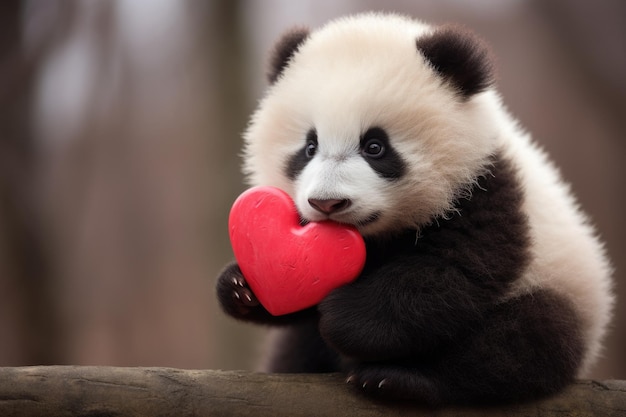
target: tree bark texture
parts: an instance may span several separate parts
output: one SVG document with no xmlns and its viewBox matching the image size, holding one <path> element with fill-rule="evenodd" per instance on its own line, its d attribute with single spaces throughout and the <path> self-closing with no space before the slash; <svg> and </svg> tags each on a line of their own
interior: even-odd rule
<svg viewBox="0 0 626 417">
<path fill-rule="evenodd" d="M 626 416 L 626 381 L 580 381 L 572 385 L 558 395 L 531 403 L 483 408 L 453 407 L 433 410 L 406 403 L 379 403 L 360 395 L 337 374 L 262 374 L 239 371 L 189 370 L 166 368 L 136 368 L 68 366 L 38 366 L 32 367 L 0 368 L 0 415 L 5 417 L 18 416 L 155 416 L 253 416 L 257 417 L 340 416 L 496 416 Z"/>
</svg>

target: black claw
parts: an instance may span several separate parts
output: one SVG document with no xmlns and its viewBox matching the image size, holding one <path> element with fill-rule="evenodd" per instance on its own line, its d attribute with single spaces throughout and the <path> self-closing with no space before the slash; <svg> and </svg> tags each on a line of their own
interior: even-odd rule
<svg viewBox="0 0 626 417">
<path fill-rule="evenodd" d="M 259 305 L 259 303 L 257 299 L 253 294 L 248 288 L 243 288 L 239 290 L 239 298 L 241 302 L 245 305 L 249 307 L 253 307 Z"/>
<path fill-rule="evenodd" d="M 248 285 L 246 280 L 237 264 L 232 263 L 222 271 L 218 279 L 217 291 L 219 300 L 224 311 L 234 317 L 247 320 L 255 314 L 264 315 L 264 312 L 258 300 Z"/>
</svg>

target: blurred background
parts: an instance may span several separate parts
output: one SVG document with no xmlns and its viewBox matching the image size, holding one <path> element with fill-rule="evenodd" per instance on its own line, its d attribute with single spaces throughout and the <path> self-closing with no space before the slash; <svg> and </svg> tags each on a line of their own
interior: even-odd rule
<svg viewBox="0 0 626 417">
<path fill-rule="evenodd" d="M 608 348 L 593 377 L 626 379 L 626 255 L 626 224 L 623 211 L 626 201 L 626 3 L 621 0 L 413 0 L 255 0 L 93 0 L 4 0 L 0 5 L 0 366 L 48 364 L 167 366 L 186 368 L 254 369 L 264 330 L 226 318 L 215 303 L 215 276 L 232 257 L 226 231 L 229 206 L 244 188 L 238 155 L 247 118 L 265 89 L 265 57 L 275 38 L 296 23 L 317 27 L 333 17 L 365 10 L 399 11 L 434 23 L 459 22 L 472 28 L 492 44 L 499 63 L 499 88 L 510 110 L 551 154 L 602 234 L 616 269 L 615 280 L 619 298 Z"/>
</svg>

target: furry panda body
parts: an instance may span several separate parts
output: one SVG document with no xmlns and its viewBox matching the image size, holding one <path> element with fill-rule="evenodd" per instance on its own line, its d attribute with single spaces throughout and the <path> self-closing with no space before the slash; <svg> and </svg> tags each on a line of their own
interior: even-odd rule
<svg viewBox="0 0 626 417">
<path fill-rule="evenodd" d="M 271 85 L 245 133 L 245 170 L 252 185 L 275 185 L 291 194 L 304 221 L 330 220 L 355 225 L 366 239 L 367 265 L 356 281 L 330 293 L 318 306 L 285 316 L 273 317 L 256 301 L 236 263 L 227 267 L 218 278 L 218 296 L 224 310 L 238 319 L 279 326 L 266 369 L 275 372 L 348 372 L 348 380 L 368 394 L 389 398 L 410 399 L 431 404 L 517 401 L 552 393 L 589 369 L 599 353 L 611 310 L 610 267 L 601 244 L 553 165 L 507 113 L 493 87 L 493 73 L 488 49 L 472 34 L 454 27 L 435 28 L 395 15 L 367 14 L 338 20 L 313 33 L 300 29 L 287 33 L 277 45 L 269 77 Z"/>
</svg>

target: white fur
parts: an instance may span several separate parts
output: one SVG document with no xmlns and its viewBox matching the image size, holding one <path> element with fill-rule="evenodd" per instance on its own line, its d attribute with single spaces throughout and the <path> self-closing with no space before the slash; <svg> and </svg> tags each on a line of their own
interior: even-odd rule
<svg viewBox="0 0 626 417">
<path fill-rule="evenodd" d="M 282 188 L 293 197 L 303 217 L 313 221 L 324 218 L 307 203 L 310 198 L 350 198 L 353 204 L 347 211 L 331 218 L 352 224 L 377 211 L 383 214 L 377 221 L 360 229 L 365 236 L 407 227 L 420 227 L 448 214 L 460 190 L 469 188 L 484 171 L 489 157 L 501 149 L 518 165 L 526 196 L 523 208 L 528 217 L 531 228 L 533 261 L 510 295 L 548 287 L 572 300 L 583 322 L 583 329 L 588 346 L 582 370 L 587 370 L 598 355 L 613 305 L 610 277 L 611 270 L 602 245 L 553 165 L 507 113 L 495 91 L 488 90 L 463 103 L 418 54 L 415 40 L 433 29 L 419 22 L 395 15 L 366 14 L 334 21 L 313 33 L 294 56 L 288 68 L 263 99 L 245 134 L 245 170 L 252 185 L 272 185 Z M 407 175 L 393 182 L 380 178 L 358 154 L 359 137 L 372 126 L 384 127 L 395 149 L 409 162 Z M 293 183 L 284 173 L 287 159 L 304 146 L 306 134 L 313 126 L 317 131 L 319 144 L 318 153 Z"/>
<path fill-rule="evenodd" d="M 529 219 L 531 230 L 533 261 L 512 293 L 531 292 L 537 288 L 550 288 L 572 301 L 580 316 L 587 345 L 587 350 L 580 373 L 581 378 L 586 375 L 601 352 L 601 343 L 609 323 L 614 302 L 611 278 L 612 270 L 604 249 L 588 219 L 580 209 L 567 184 L 563 182 L 558 171 L 543 151 L 532 142 L 530 136 L 515 128 L 515 122 L 503 113 L 502 118 L 503 142 L 509 156 L 517 161 L 526 194 L 524 209 Z"/>
<path fill-rule="evenodd" d="M 312 36 L 296 54 L 288 71 L 270 90 L 260 105 L 245 135 L 246 171 L 252 184 L 273 185 L 284 189 L 293 196 L 303 215 L 317 221 L 317 216 L 307 204 L 308 192 L 336 195 L 349 191 L 345 196 L 359 202 L 353 205 L 355 217 L 379 210 L 385 212 L 381 220 L 362 230 L 365 235 L 389 229 L 423 225 L 449 211 L 460 184 L 470 183 L 495 148 L 496 127 L 488 122 L 472 123 L 477 117 L 489 122 L 481 102 L 460 105 L 452 90 L 446 91 L 439 78 L 419 56 L 415 43 L 418 37 L 431 30 L 428 26 L 397 16 L 382 19 L 376 13 L 359 17 L 343 19 L 330 24 Z M 357 154 L 358 139 L 368 128 L 377 125 L 384 126 L 394 140 L 393 144 L 402 155 L 411 155 L 410 174 L 390 187 L 388 182 L 377 178 Z M 330 163 L 312 162 L 295 185 L 284 176 L 285 161 L 302 146 L 307 131 L 313 127 L 317 129 L 321 152 L 328 161 L 343 159 L 352 166 L 351 175 L 359 180 L 350 190 L 335 189 L 330 182 L 318 179 L 334 175 L 327 168 L 348 172 L 348 168 Z M 420 201 L 417 211 L 414 201 Z"/>
</svg>

